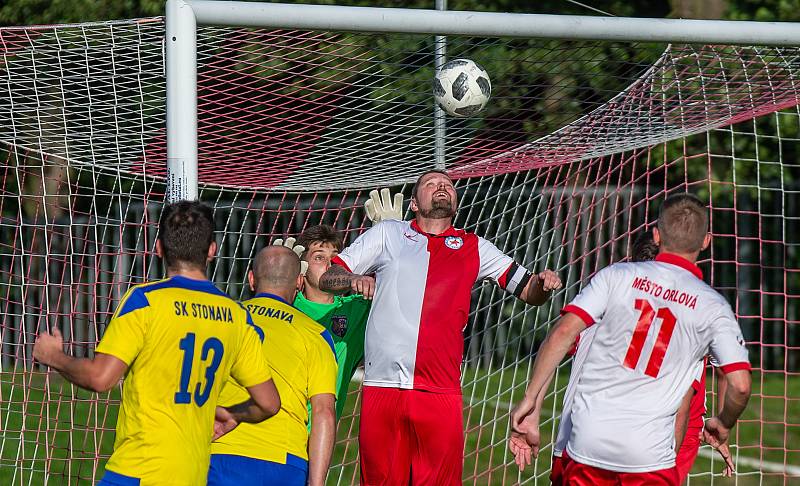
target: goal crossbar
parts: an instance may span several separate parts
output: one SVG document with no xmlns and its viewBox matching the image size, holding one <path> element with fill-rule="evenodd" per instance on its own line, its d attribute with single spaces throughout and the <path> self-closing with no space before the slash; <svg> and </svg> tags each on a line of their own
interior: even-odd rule
<svg viewBox="0 0 800 486">
<path fill-rule="evenodd" d="M 211 25 L 334 31 L 542 38 L 558 39 L 752 45 L 800 46 L 800 23 L 637 18 L 503 13 L 315 5 L 198 0 L 168 0 L 166 7 L 166 48 L 168 199 L 197 199 L 198 176 L 197 161 L 197 25 Z"/>
</svg>

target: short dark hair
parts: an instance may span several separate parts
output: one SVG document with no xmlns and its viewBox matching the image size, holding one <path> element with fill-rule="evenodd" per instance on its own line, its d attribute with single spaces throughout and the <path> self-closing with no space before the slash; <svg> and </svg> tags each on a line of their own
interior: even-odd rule
<svg viewBox="0 0 800 486">
<path fill-rule="evenodd" d="M 707 207 L 695 196 L 688 193 L 670 195 L 663 203 L 658 221 L 658 228 L 661 239 L 660 243 L 664 250 L 685 253 L 701 251 L 705 237 L 708 232 L 709 220 Z"/>
<path fill-rule="evenodd" d="M 207 264 L 208 250 L 214 238 L 214 222 L 212 209 L 206 205 L 196 201 L 187 201 L 186 200 L 166 205 L 162 212 L 159 224 L 159 234 L 158 238 L 161 242 L 163 254 L 168 268 L 173 268 L 183 265 L 191 265 L 205 270 Z"/>
<path fill-rule="evenodd" d="M 304 230 L 299 237 L 297 244 L 304 246 L 308 250 L 311 244 L 315 243 L 330 244 L 338 251 L 343 250 L 343 240 L 341 234 L 332 227 L 328 225 L 321 224 L 309 227 Z M 305 258 L 305 252 L 303 256 Z"/>
<path fill-rule="evenodd" d="M 441 174 L 447 177 L 452 180 L 450 176 L 446 171 L 439 169 L 431 169 L 426 171 L 419 175 L 412 189 L 412 196 L 415 200 L 417 197 L 417 190 L 419 187 L 422 179 L 426 176 L 432 174 Z"/>
<path fill-rule="evenodd" d="M 652 230 L 645 230 L 639 234 L 632 246 L 632 260 L 638 262 L 654 260 L 659 251 L 659 246 L 655 243 Z"/>
</svg>

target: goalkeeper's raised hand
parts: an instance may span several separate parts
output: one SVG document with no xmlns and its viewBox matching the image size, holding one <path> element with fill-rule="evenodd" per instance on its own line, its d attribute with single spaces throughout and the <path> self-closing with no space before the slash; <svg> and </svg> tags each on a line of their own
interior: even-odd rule
<svg viewBox="0 0 800 486">
<path fill-rule="evenodd" d="M 301 245 L 295 245 L 296 240 L 294 237 L 290 237 L 285 240 L 279 238 L 274 241 L 272 245 L 279 246 L 283 246 L 288 248 L 295 252 L 301 260 L 301 267 L 300 271 L 301 275 L 305 275 L 308 268 L 308 262 L 302 260 L 303 253 L 306 248 Z"/>
<path fill-rule="evenodd" d="M 369 195 L 371 197 L 364 204 L 367 216 L 374 224 L 384 220 L 403 220 L 403 197 L 402 193 L 396 193 L 392 199 L 389 188 L 382 188 L 380 193 L 376 190 L 372 190 Z"/>
</svg>

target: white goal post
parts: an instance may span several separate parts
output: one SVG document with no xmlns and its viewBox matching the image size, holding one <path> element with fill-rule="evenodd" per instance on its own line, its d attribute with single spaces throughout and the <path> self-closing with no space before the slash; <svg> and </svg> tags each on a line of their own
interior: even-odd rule
<svg viewBox="0 0 800 486">
<path fill-rule="evenodd" d="M 512 37 L 555 39 L 693 43 L 712 44 L 792 46 L 800 45 L 800 23 L 666 19 L 495 13 L 414 9 L 358 7 L 200 0 L 168 0 L 166 6 L 166 39 L 168 200 L 198 199 L 197 143 L 197 25 L 210 25 L 335 31 Z"/>
</svg>

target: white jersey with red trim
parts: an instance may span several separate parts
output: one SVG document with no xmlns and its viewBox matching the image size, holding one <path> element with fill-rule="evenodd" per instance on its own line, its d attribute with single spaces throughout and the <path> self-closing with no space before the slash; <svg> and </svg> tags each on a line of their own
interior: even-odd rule
<svg viewBox="0 0 800 486">
<path fill-rule="evenodd" d="M 365 343 L 365 386 L 390 387 L 446 393 L 460 393 L 460 367 L 463 357 L 463 334 L 470 308 L 471 290 L 477 281 L 489 278 L 511 293 L 520 282 L 517 274 L 526 272 L 490 243 L 472 233 L 450 227 L 440 235 L 429 235 L 421 231 L 414 221 L 387 220 L 377 224 L 362 234 L 332 261 L 357 274 L 375 274 L 376 290 L 367 325 Z"/>
<path fill-rule="evenodd" d="M 575 345 L 568 384 L 565 390 L 562 404 L 562 408 L 556 440 L 553 446 L 553 456 L 561 457 L 563 451 L 567 444 L 572 427 L 571 414 L 571 409 L 576 390 L 576 385 L 593 339 L 597 326 L 590 326 L 581 333 L 576 340 Z"/>
<path fill-rule="evenodd" d="M 617 263 L 600 271 L 564 311 L 576 314 L 589 325 L 596 323 L 596 331 L 579 376 L 571 409 L 572 426 L 567 446 L 568 455 L 578 462 L 612 471 L 627 472 L 648 472 L 675 466 L 674 431 L 676 413 L 683 397 L 693 382 L 700 362 L 709 351 L 725 372 L 750 368 L 741 330 L 727 301 L 703 281 L 700 269 L 683 258 L 669 254 L 660 254 L 654 262 Z"/>
</svg>

